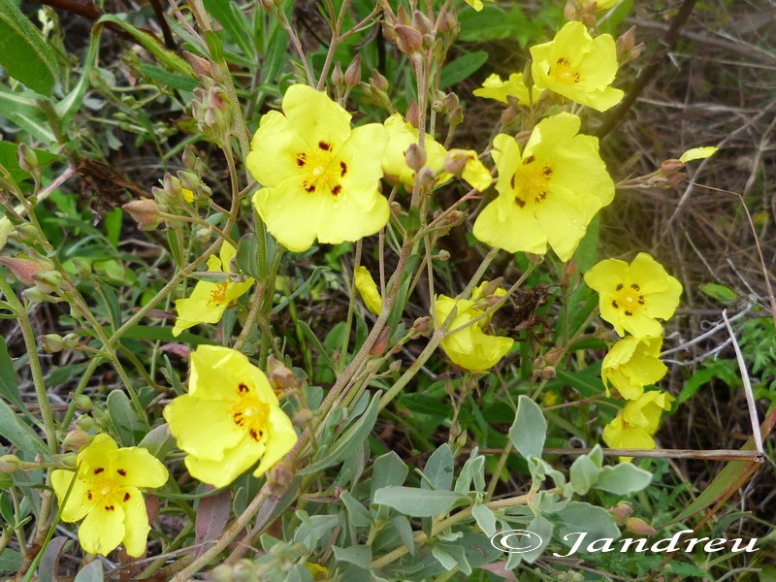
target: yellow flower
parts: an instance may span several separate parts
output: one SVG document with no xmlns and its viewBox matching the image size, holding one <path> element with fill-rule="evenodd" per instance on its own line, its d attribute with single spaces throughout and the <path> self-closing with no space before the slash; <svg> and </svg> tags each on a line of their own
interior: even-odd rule
<svg viewBox="0 0 776 582">
<path fill-rule="evenodd" d="M 478 215 L 473 228 L 474 236 L 482 242 L 514 253 L 520 251 L 544 255 L 550 245 L 562 261 L 567 261 L 571 258 L 594 215 L 613 200 L 614 185 L 598 152 L 598 141 L 595 137 L 577 134 L 581 123 L 579 117 L 566 113 L 561 113 L 541 121 L 535 128 L 522 153 L 519 146 L 513 137 L 501 133 L 494 140 L 493 156 L 499 173 L 496 188 L 500 195 Z"/>
<path fill-rule="evenodd" d="M 195 193 L 191 189 L 185 188 L 181 188 L 181 195 L 184 201 L 190 204 L 194 202 L 196 197 Z"/>
<path fill-rule="evenodd" d="M 191 355 L 191 371 L 187 394 L 178 397 L 165 407 L 163 414 L 180 449 L 187 453 L 184 462 L 190 474 L 201 481 L 217 487 L 224 487 L 261 459 L 253 475 L 260 477 L 287 454 L 298 440 L 289 417 L 281 410 L 276 396 L 263 372 L 251 364 L 244 354 L 223 346 L 201 345 Z"/>
<path fill-rule="evenodd" d="M 612 7 L 621 0 L 594 0 L 595 5 L 597 10 L 603 10 L 608 9 Z"/>
<path fill-rule="evenodd" d="M 609 448 L 651 449 L 655 448 L 655 442 L 653 438 L 659 427 L 662 412 L 669 410 L 674 399 L 671 395 L 662 391 L 650 391 L 643 394 L 636 400 L 628 401 L 616 418 L 603 429 L 603 439 Z M 621 460 L 631 460 L 633 457 L 621 457 Z"/>
<path fill-rule="evenodd" d="M 369 310 L 376 315 L 380 315 L 382 307 L 382 298 L 377 287 L 375 282 L 367 268 L 363 266 L 359 266 L 354 273 L 355 286 L 366 306 Z"/>
<path fill-rule="evenodd" d="M 543 91 L 539 90 L 534 86 L 530 92 L 524 81 L 524 77 L 522 73 L 515 73 L 510 75 L 507 81 L 502 80 L 498 74 L 492 74 L 484 81 L 482 87 L 473 91 L 474 96 L 493 99 L 503 103 L 508 103 L 510 96 L 516 98 L 518 103 L 526 106 L 537 102 Z"/>
<path fill-rule="evenodd" d="M 172 334 L 177 337 L 184 330 L 201 323 L 217 323 L 221 318 L 225 310 L 229 307 L 250 288 L 254 280 L 249 278 L 242 282 L 234 282 L 226 280 L 220 282 L 198 281 L 189 298 L 176 300 L 175 304 L 178 315 Z M 208 271 L 230 274 L 230 263 L 236 254 L 236 250 L 231 244 L 223 242 L 220 252 L 220 258 L 213 255 L 207 260 Z"/>
<path fill-rule="evenodd" d="M 466 3 L 477 11 L 481 11 L 483 8 L 483 0 L 465 0 Z M 491 2 L 496 1 L 494 0 L 486 0 L 484 1 Z"/>
<path fill-rule="evenodd" d="M 492 180 L 489 170 L 483 165 L 473 150 L 452 149 L 448 152 L 442 145 L 427 134 L 424 138 L 424 148 L 426 155 L 425 166 L 435 173 L 434 188 L 451 180 L 453 175 L 445 170 L 446 164 L 458 165 L 464 159 L 461 177 L 474 188 L 481 191 L 488 188 Z M 387 177 L 399 182 L 409 188 L 413 187 L 416 173 L 407 163 L 405 156 L 411 144 L 418 143 L 418 130 L 397 113 L 390 116 L 384 123 L 389 137 L 389 141 L 382 162 L 383 170 Z"/>
<path fill-rule="evenodd" d="M 719 148 L 715 146 L 704 146 L 690 149 L 686 151 L 680 156 L 679 160 L 684 164 L 690 161 L 701 159 L 709 158 L 719 150 Z"/>
<path fill-rule="evenodd" d="M 252 141 L 246 163 L 252 175 L 263 187 L 253 196 L 253 203 L 270 233 L 289 250 L 300 252 L 308 250 L 315 241 L 332 244 L 357 240 L 377 232 L 387 224 L 390 215 L 388 201 L 380 194 L 381 162 L 388 137 L 382 125 L 374 123 L 351 129 L 351 115 L 323 93 L 304 85 L 292 85 L 286 92 L 282 105 L 283 113 L 272 111 L 264 115 Z"/>
<path fill-rule="evenodd" d="M 609 259 L 599 262 L 584 275 L 584 280 L 588 286 L 599 293 L 599 307 L 602 318 L 612 324 L 619 335 L 624 336 L 626 332 L 637 337 L 656 337 L 662 335 L 662 325 L 656 318 L 667 320 L 673 315 L 678 305 L 682 290 L 682 286 L 677 279 L 667 274 L 664 268 L 648 254 L 642 252 L 629 264 L 621 260 Z"/>
<path fill-rule="evenodd" d="M 434 306 L 434 314 L 437 326 L 441 326 L 455 307 L 456 315 L 447 328 L 449 330 L 440 345 L 452 362 L 461 367 L 474 372 L 484 372 L 500 361 L 510 350 L 514 342 L 511 338 L 492 336 L 484 332 L 490 321 L 492 313 L 483 317 L 473 324 L 468 324 L 483 315 L 487 306 L 482 293 L 488 283 L 484 283 L 474 290 L 471 300 L 458 300 L 442 295 L 437 296 Z M 506 295 L 505 289 L 498 289 L 493 294 L 494 298 Z M 465 328 L 455 331 L 466 324 Z"/>
<path fill-rule="evenodd" d="M 664 377 L 668 369 L 659 359 L 660 350 L 662 346 L 662 337 L 640 338 L 629 336 L 613 345 L 605 357 L 602 364 L 602 378 L 609 396 L 609 385 L 614 386 L 623 398 L 629 400 L 635 400 L 641 396 L 645 386 L 654 384 Z"/>
<path fill-rule="evenodd" d="M 148 532 L 150 531 L 145 503 L 139 488 L 159 488 L 168 480 L 168 472 L 165 466 L 145 449 L 137 447 L 119 448 L 108 434 L 99 434 L 78 454 L 76 471 L 56 470 L 51 473 L 51 483 L 62 510 L 62 521 L 75 522 L 84 519 L 78 530 L 79 543 L 88 553 L 107 555 L 121 543 L 125 546 L 127 554 L 133 557 L 141 557 L 145 552 Z"/>
<path fill-rule="evenodd" d="M 532 76 L 537 89 L 548 89 L 580 104 L 588 106 L 598 111 L 606 111 L 621 101 L 624 95 L 623 91 L 610 86 L 614 79 L 618 68 L 614 38 L 607 34 L 601 35 L 593 39 L 587 31 L 585 25 L 577 21 L 567 22 L 551 42 L 533 46 L 530 50 L 532 58 Z"/>
</svg>

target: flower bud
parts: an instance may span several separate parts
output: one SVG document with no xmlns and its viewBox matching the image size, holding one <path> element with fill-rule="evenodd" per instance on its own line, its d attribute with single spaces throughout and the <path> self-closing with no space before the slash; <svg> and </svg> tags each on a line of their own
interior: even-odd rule
<svg viewBox="0 0 776 582">
<path fill-rule="evenodd" d="M 338 60 L 335 64 L 331 74 L 331 79 L 334 86 L 341 90 L 345 88 L 345 79 L 340 62 Z"/>
<path fill-rule="evenodd" d="M 662 175 L 667 178 L 671 178 L 679 174 L 684 167 L 686 167 L 684 163 L 677 159 L 669 159 L 662 162 L 659 170 Z"/>
<path fill-rule="evenodd" d="M 386 41 L 391 42 L 396 42 L 397 38 L 395 29 L 395 25 L 387 20 L 383 20 L 381 27 L 383 37 Z"/>
<path fill-rule="evenodd" d="M 436 180 L 435 172 L 428 167 L 424 167 L 416 173 L 415 177 L 415 181 L 422 189 L 426 190 L 430 190 L 433 186 Z"/>
<path fill-rule="evenodd" d="M 370 84 L 374 87 L 384 92 L 388 90 L 389 86 L 388 80 L 376 69 L 373 68 L 371 74 L 370 80 Z"/>
<path fill-rule="evenodd" d="M 282 495 L 293 481 L 294 475 L 293 467 L 291 463 L 282 459 L 267 472 L 267 483 L 272 491 L 273 495 Z"/>
<path fill-rule="evenodd" d="M 89 415 L 80 415 L 75 421 L 75 426 L 84 431 L 88 431 L 93 430 L 97 428 L 97 424 L 93 417 Z"/>
<path fill-rule="evenodd" d="M 412 125 L 416 128 L 420 127 L 419 126 L 420 118 L 420 114 L 418 104 L 415 100 L 411 100 L 408 105 L 405 117 L 406 121 Z"/>
<path fill-rule="evenodd" d="M 405 154 L 405 160 L 407 164 L 412 170 L 417 171 L 421 169 L 425 165 L 427 157 L 425 150 L 421 149 L 417 143 L 411 143 Z"/>
<path fill-rule="evenodd" d="M 92 437 L 82 429 L 77 428 L 68 432 L 63 440 L 63 448 L 67 451 L 78 451 L 92 440 Z"/>
<path fill-rule="evenodd" d="M 21 169 L 29 173 L 35 177 L 39 176 L 40 172 L 40 165 L 35 151 L 22 142 L 18 144 L 17 160 Z"/>
<path fill-rule="evenodd" d="M 345 71 L 344 80 L 347 87 L 352 88 L 358 85 L 361 81 L 361 59 L 360 55 L 357 55 Z"/>
<path fill-rule="evenodd" d="M 552 366 L 545 366 L 541 371 L 541 380 L 547 381 L 555 379 L 556 375 L 556 369 Z"/>
<path fill-rule="evenodd" d="M 194 233 L 195 238 L 201 243 L 205 244 L 209 242 L 212 238 L 213 232 L 212 228 L 204 226 L 199 226 L 195 228 Z"/>
<path fill-rule="evenodd" d="M 429 18 L 423 12 L 416 10 L 413 11 L 411 23 L 412 23 L 412 27 L 424 35 L 433 34 L 433 24 Z"/>
<path fill-rule="evenodd" d="M 0 457 L 0 473 L 12 473 L 18 470 L 22 467 L 23 463 L 19 457 L 13 454 L 7 454 Z"/>
<path fill-rule="evenodd" d="M 89 396 L 82 394 L 78 394 L 71 397 L 77 410 L 84 412 L 90 412 L 93 408 L 93 404 Z"/>
<path fill-rule="evenodd" d="M 390 329 L 386 327 L 382 329 L 377 339 L 374 344 L 370 350 L 369 354 L 376 357 L 382 355 L 387 349 L 389 343 L 390 337 Z"/>
<path fill-rule="evenodd" d="M 458 35 L 460 31 L 460 25 L 454 11 L 447 11 L 438 18 L 437 25 L 437 30 L 442 33 L 448 35 L 449 40 L 454 40 Z"/>
<path fill-rule="evenodd" d="M 565 352 L 564 348 L 556 347 L 549 351 L 544 357 L 546 364 L 550 366 L 557 366 L 559 362 L 563 356 Z"/>
<path fill-rule="evenodd" d="M 634 517 L 629 517 L 624 520 L 624 524 L 628 531 L 638 535 L 649 536 L 654 535 L 658 531 L 641 519 Z"/>
<path fill-rule="evenodd" d="M 194 90 L 195 99 L 192 103 L 192 115 L 197 122 L 198 129 L 219 144 L 223 144 L 227 138 L 231 130 L 233 119 L 232 105 L 224 89 L 214 85 L 207 89 L 199 88 Z"/>
<path fill-rule="evenodd" d="M 437 254 L 432 256 L 432 259 L 438 260 L 444 262 L 448 261 L 450 258 L 450 252 L 444 249 L 442 249 Z"/>
<path fill-rule="evenodd" d="M 122 209 L 130 215 L 138 224 L 141 229 L 147 231 L 156 229 L 162 221 L 159 207 L 155 201 L 147 198 L 137 199 L 123 205 Z"/>
<path fill-rule="evenodd" d="M 292 421 L 293 425 L 303 429 L 308 426 L 314 415 L 311 410 L 306 408 L 302 408 L 297 411 L 294 415 Z"/>
<path fill-rule="evenodd" d="M 47 353 L 59 353 L 64 347 L 63 337 L 58 334 L 47 334 L 37 338 L 43 350 Z"/>
<path fill-rule="evenodd" d="M 77 455 L 75 452 L 71 452 L 62 455 L 61 454 L 59 458 L 61 463 L 65 468 L 70 469 L 75 469 L 77 465 Z"/>
<path fill-rule="evenodd" d="M 620 501 L 609 510 L 615 520 L 619 524 L 623 524 L 625 519 L 626 519 L 632 515 L 633 510 L 629 503 L 624 501 Z"/>
<path fill-rule="evenodd" d="M 231 580 L 234 582 L 254 582 L 259 579 L 256 574 L 256 569 L 254 563 L 247 559 L 241 559 L 234 564 L 231 569 Z"/>
<path fill-rule="evenodd" d="M 409 26 L 400 24 L 395 27 L 397 38 L 396 40 L 397 46 L 401 52 L 410 56 L 415 54 L 422 48 L 423 42 L 423 36 L 419 31 Z"/>
<path fill-rule="evenodd" d="M 299 382 L 292 370 L 285 366 L 283 362 L 270 355 L 267 361 L 268 378 L 275 393 L 279 396 L 290 388 L 298 387 Z"/>
<path fill-rule="evenodd" d="M 0 257 L 0 264 L 6 267 L 14 276 L 18 281 L 27 286 L 31 286 L 35 284 L 34 275 L 43 271 L 44 266 L 35 261 L 28 259 L 5 257 Z"/>
</svg>

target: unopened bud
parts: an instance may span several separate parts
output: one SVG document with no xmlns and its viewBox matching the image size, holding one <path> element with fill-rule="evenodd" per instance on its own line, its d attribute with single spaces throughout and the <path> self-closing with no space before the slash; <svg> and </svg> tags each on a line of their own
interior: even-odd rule
<svg viewBox="0 0 776 582">
<path fill-rule="evenodd" d="M 84 412 L 90 412 L 93 408 L 93 403 L 90 397 L 86 395 L 82 394 L 77 394 L 72 397 L 72 400 L 77 410 Z"/>
<path fill-rule="evenodd" d="M 385 20 L 381 24 L 382 35 L 385 40 L 389 42 L 396 42 L 397 38 L 394 24 Z"/>
<path fill-rule="evenodd" d="M 412 125 L 416 128 L 420 127 L 419 126 L 420 118 L 420 113 L 418 104 L 415 100 L 411 100 L 408 105 L 405 117 L 406 121 Z"/>
<path fill-rule="evenodd" d="M 405 154 L 405 160 L 407 164 L 412 170 L 417 171 L 421 169 L 425 165 L 427 157 L 425 150 L 421 149 L 417 143 L 411 143 Z"/>
<path fill-rule="evenodd" d="M 43 271 L 45 267 L 37 262 L 29 259 L 5 257 L 0 257 L 0 264 L 6 267 L 14 276 L 17 280 L 25 285 L 30 286 L 35 285 L 34 275 Z"/>
<path fill-rule="evenodd" d="M 20 168 L 36 177 L 40 172 L 40 168 L 38 158 L 34 150 L 22 142 L 18 146 L 17 160 Z"/>
<path fill-rule="evenodd" d="M 270 355 L 267 362 L 268 377 L 271 385 L 275 393 L 279 395 L 291 388 L 298 386 L 298 380 L 292 370 L 285 366 L 283 362 Z"/>
<path fill-rule="evenodd" d="M 312 411 L 306 408 L 302 408 L 295 413 L 291 423 L 300 428 L 306 428 L 311 421 L 314 415 Z"/>
<path fill-rule="evenodd" d="M 423 47 L 423 37 L 421 33 L 410 26 L 402 25 L 397 25 L 395 29 L 397 37 L 396 42 L 398 47 L 401 52 L 410 56 L 418 52 Z"/>
<path fill-rule="evenodd" d="M 546 363 L 551 366 L 557 366 L 559 362 L 563 356 L 565 352 L 564 348 L 556 347 L 551 350 L 546 354 L 544 356 Z"/>
<path fill-rule="evenodd" d="M 63 337 L 58 334 L 46 334 L 38 338 L 40 344 L 43 350 L 48 353 L 59 353 L 64 347 Z"/>
<path fill-rule="evenodd" d="M 620 501 L 609 510 L 615 520 L 619 524 L 623 524 L 625 520 L 632 515 L 633 509 L 628 502 Z"/>
<path fill-rule="evenodd" d="M 344 80 L 347 87 L 352 88 L 358 85 L 361 81 L 361 59 L 360 55 L 357 55 L 345 71 Z"/>
<path fill-rule="evenodd" d="M 426 190 L 430 190 L 433 186 L 436 180 L 435 172 L 428 167 L 423 167 L 420 171 L 416 172 L 415 178 L 415 182 L 418 183 L 421 188 Z"/>
<path fill-rule="evenodd" d="M 77 465 L 77 455 L 75 452 L 71 452 L 62 455 L 59 457 L 61 464 L 65 467 L 69 469 L 75 469 Z"/>
<path fill-rule="evenodd" d="M 425 316 L 416 319 L 413 324 L 412 330 L 419 336 L 425 335 L 431 331 L 433 326 L 432 327 L 431 317 Z"/>
<path fill-rule="evenodd" d="M 192 115 L 197 122 L 198 129 L 217 143 L 223 143 L 231 130 L 233 118 L 232 105 L 224 89 L 214 85 L 207 89 L 199 88 L 194 90 L 195 99 L 192 103 Z"/>
<path fill-rule="evenodd" d="M 501 124 L 505 126 L 509 126 L 514 120 L 517 114 L 517 109 L 513 106 L 509 106 L 501 113 L 500 120 Z"/>
<path fill-rule="evenodd" d="M 267 483 L 275 495 L 282 495 L 291 483 L 293 481 L 294 475 L 293 467 L 291 463 L 282 459 L 267 472 Z"/>
<path fill-rule="evenodd" d="M 450 252 L 444 249 L 442 249 L 437 254 L 432 256 L 433 259 L 438 260 L 444 262 L 448 261 L 450 258 Z"/>
<path fill-rule="evenodd" d="M 452 41 L 457 37 L 460 30 L 460 26 L 457 18 L 454 12 L 451 11 L 447 11 L 439 17 L 437 23 L 437 30 L 442 33 L 448 35 Z"/>
<path fill-rule="evenodd" d="M 450 111 L 448 118 L 448 123 L 452 126 L 456 126 L 460 125 L 463 121 L 464 117 L 462 108 L 459 106 Z"/>
<path fill-rule="evenodd" d="M 0 457 L 0 473 L 12 473 L 18 470 L 22 467 L 23 463 L 19 457 L 13 454 L 7 454 Z"/>
<path fill-rule="evenodd" d="M 231 579 L 234 582 L 253 582 L 258 580 L 255 564 L 247 559 L 241 559 L 232 566 Z"/>
<path fill-rule="evenodd" d="M 384 92 L 388 90 L 389 86 L 388 80 L 376 69 L 372 69 L 370 80 L 370 84 L 374 87 Z"/>
<path fill-rule="evenodd" d="M 429 34 L 433 34 L 433 24 L 429 18 L 423 13 L 421 11 L 415 10 L 412 15 L 412 27 L 424 35 Z"/>
<path fill-rule="evenodd" d="M 160 210 L 156 202 L 151 199 L 144 198 L 139 200 L 134 200 L 123 205 L 122 209 L 130 215 L 138 224 L 141 229 L 148 231 L 156 229 L 162 221 L 160 214 Z"/>
<path fill-rule="evenodd" d="M 92 274 L 92 268 L 90 264 L 86 261 L 79 257 L 74 257 L 71 261 L 71 263 L 75 269 L 75 274 L 78 278 L 85 279 L 89 279 Z"/>
<path fill-rule="evenodd" d="M 552 366 L 547 366 L 542 369 L 541 374 L 541 380 L 547 381 L 555 379 L 557 374 L 556 369 Z"/>
<path fill-rule="evenodd" d="M 447 172 L 454 175 L 459 175 L 471 158 L 469 155 L 457 155 L 453 152 L 448 152 L 443 164 L 443 169 Z"/>
<path fill-rule="evenodd" d="M 658 531 L 639 518 L 633 517 L 629 517 L 624 520 L 624 524 L 627 530 L 637 535 L 650 536 L 655 534 Z"/>
<path fill-rule="evenodd" d="M 684 163 L 677 159 L 669 159 L 662 162 L 660 168 L 660 172 L 663 176 L 667 178 L 671 178 L 675 176 L 680 174 L 681 170 L 685 167 Z"/>
<path fill-rule="evenodd" d="M 195 238 L 200 242 L 204 244 L 208 243 L 211 239 L 213 234 L 212 228 L 203 226 L 200 226 L 195 229 L 194 234 Z"/>
<path fill-rule="evenodd" d="M 387 349 L 390 338 L 390 332 L 389 328 L 385 327 L 381 331 L 377 339 L 374 344 L 370 350 L 369 354 L 373 356 L 379 356 L 383 354 Z"/>
<path fill-rule="evenodd" d="M 68 432 L 63 440 L 63 448 L 67 451 L 78 451 L 92 440 L 92 437 L 82 429 L 78 428 Z"/>
<path fill-rule="evenodd" d="M 335 64 L 331 75 L 331 79 L 334 86 L 341 89 L 345 87 L 345 77 L 341 65 L 338 60 Z"/>
</svg>

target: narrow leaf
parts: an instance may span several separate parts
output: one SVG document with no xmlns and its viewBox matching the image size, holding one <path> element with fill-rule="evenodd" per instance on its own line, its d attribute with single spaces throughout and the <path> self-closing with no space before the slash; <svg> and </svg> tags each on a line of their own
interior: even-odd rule
<svg viewBox="0 0 776 582">
<path fill-rule="evenodd" d="M 51 96 L 58 72 L 56 58 L 39 29 L 34 26 L 11 0 L 0 0 L 0 64 L 13 77 L 32 89 L 46 96 Z"/>
<path fill-rule="evenodd" d="M 375 494 L 374 503 L 390 507 L 405 515 L 412 517 L 431 517 L 447 513 L 460 501 L 468 497 L 451 491 L 439 491 L 399 486 L 389 486 L 377 490 Z"/>
</svg>

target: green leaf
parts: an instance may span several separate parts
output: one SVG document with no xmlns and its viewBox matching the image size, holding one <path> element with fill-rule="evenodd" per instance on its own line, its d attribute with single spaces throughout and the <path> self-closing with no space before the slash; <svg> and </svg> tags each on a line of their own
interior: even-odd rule
<svg viewBox="0 0 776 582">
<path fill-rule="evenodd" d="M 439 491 L 399 486 L 389 486 L 376 490 L 373 503 L 390 507 L 407 516 L 414 517 L 432 517 L 447 513 L 459 502 L 468 498 L 464 495 L 449 491 Z"/>
<path fill-rule="evenodd" d="M 364 443 L 375 424 L 379 410 L 379 396 L 383 393 L 379 391 L 374 394 L 365 413 L 342 434 L 331 451 L 322 459 L 297 472 L 299 476 L 317 472 L 341 462 L 356 452 Z"/>
<path fill-rule="evenodd" d="M 20 395 L 12 360 L 7 349 L 6 340 L 0 336 L 0 396 L 19 408 L 23 410 L 26 408 Z"/>
<path fill-rule="evenodd" d="M 590 539 L 607 538 L 616 539 L 620 537 L 620 532 L 614 522 L 610 513 L 603 508 L 583 502 L 572 501 L 563 509 L 554 515 L 561 539 L 570 534 L 586 533 Z M 575 535 L 569 538 L 577 539 Z"/>
<path fill-rule="evenodd" d="M 239 45 L 244 57 L 249 58 L 255 57 L 255 48 L 251 40 L 251 32 L 249 23 L 245 16 L 239 9 L 237 3 L 220 0 L 204 0 L 204 5 L 207 12 L 221 24 L 231 37 L 233 41 Z"/>
<path fill-rule="evenodd" d="M 461 27 L 461 32 L 458 39 L 465 42 L 481 42 L 506 39 L 515 34 L 514 26 L 502 9 L 495 6 L 485 6 L 481 11 L 465 10 L 460 13 L 459 20 Z"/>
<path fill-rule="evenodd" d="M 421 481 L 421 489 L 447 490 L 451 489 L 453 480 L 454 462 L 452 451 L 446 442 L 431 454 L 423 470 L 423 475 L 427 478 Z"/>
<path fill-rule="evenodd" d="M 139 417 L 128 397 L 123 391 L 116 389 L 111 392 L 107 398 L 107 408 L 112 423 L 116 431 L 119 440 L 122 446 L 133 446 L 141 440 L 147 431 L 144 422 Z"/>
<path fill-rule="evenodd" d="M 705 295 L 722 303 L 728 304 L 737 301 L 739 297 L 735 291 L 724 285 L 712 282 L 701 284 L 697 286 Z"/>
<path fill-rule="evenodd" d="M 461 82 L 466 79 L 482 67 L 488 61 L 488 53 L 485 51 L 476 51 L 478 52 L 469 53 L 462 56 L 448 64 L 442 69 L 440 83 L 440 89 L 446 88 Z"/>
<path fill-rule="evenodd" d="M 493 536 L 496 532 L 496 519 L 494 513 L 485 505 L 481 503 L 475 503 L 472 507 L 472 515 L 480 529 L 489 537 Z"/>
<path fill-rule="evenodd" d="M 580 495 L 585 495 L 593 485 L 597 482 L 601 469 L 588 457 L 583 455 L 577 458 L 573 463 L 570 469 L 569 475 L 570 479 L 570 483 L 574 491 Z"/>
<path fill-rule="evenodd" d="M 56 57 L 40 31 L 26 18 L 17 5 L 9 0 L 0 0 L 0 65 L 13 77 L 43 95 L 51 96 L 58 73 Z"/>
<path fill-rule="evenodd" d="M 408 549 L 410 555 L 414 555 L 415 551 L 414 538 L 411 524 L 408 518 L 403 515 L 395 515 L 390 521 L 399 535 L 402 542 Z"/>
<path fill-rule="evenodd" d="M 21 169 L 17 162 L 18 144 L 8 142 L 4 141 L 0 141 L 0 166 L 2 166 L 10 173 L 12 178 L 15 182 L 19 183 L 25 180 L 31 179 L 31 175 L 27 172 Z M 40 166 L 43 167 L 47 166 L 61 157 L 44 150 L 33 148 L 38 160 Z"/>
<path fill-rule="evenodd" d="M 35 95 L 28 91 L 24 93 L 14 92 L 0 86 L 0 110 L 3 116 L 14 122 L 18 126 L 42 141 L 52 145 L 56 144 L 56 137 L 50 128 L 46 116 L 39 107 L 36 98 L 27 95 Z"/>
<path fill-rule="evenodd" d="M 367 527 L 371 525 L 373 521 L 371 513 L 355 498 L 346 490 L 340 495 L 340 499 L 344 504 L 347 510 L 349 519 L 351 524 L 356 527 Z"/>
<path fill-rule="evenodd" d="M 509 431 L 509 437 L 514 447 L 525 457 L 535 457 L 540 458 L 543 450 L 547 431 L 547 423 L 539 406 L 527 396 L 521 395 L 518 400 L 518 407 L 514 422 Z"/>
<path fill-rule="evenodd" d="M 50 455 L 50 451 L 44 442 L 30 426 L 23 421 L 19 415 L 10 408 L 4 401 L 0 400 L 0 425 L 3 438 L 15 445 L 19 451 L 33 456 L 38 453 L 46 456 Z"/>
<path fill-rule="evenodd" d="M 18 552 L 9 548 L 5 548 L 0 554 L 0 573 L 9 574 L 14 574 L 18 572 L 24 562 L 23 556 Z"/>
<path fill-rule="evenodd" d="M 332 547 L 336 560 L 343 562 L 348 562 L 365 569 L 369 569 L 372 559 L 372 547 L 365 545 L 358 545 L 345 548 L 335 546 Z"/>
<path fill-rule="evenodd" d="M 104 578 L 102 562 L 98 559 L 90 563 L 78 572 L 73 582 L 103 582 Z"/>
<path fill-rule="evenodd" d="M 629 463 L 621 463 L 613 467 L 607 466 L 602 468 L 598 480 L 594 483 L 594 488 L 620 495 L 625 495 L 640 491 L 646 488 L 652 481 L 652 474 Z"/>
<path fill-rule="evenodd" d="M 370 485 L 370 501 L 374 502 L 374 495 L 377 490 L 384 487 L 403 484 L 409 472 L 409 468 L 394 451 L 391 451 L 377 458 L 373 464 L 373 476 Z"/>
<path fill-rule="evenodd" d="M 483 492 L 485 488 L 484 469 L 485 460 L 484 456 L 474 454 L 475 451 L 472 451 L 472 455 L 467 460 L 460 472 L 455 487 L 455 492 L 467 494 L 470 490 L 473 481 L 476 491 Z"/>
<path fill-rule="evenodd" d="M 180 91 L 192 93 L 200 85 L 197 81 L 187 76 L 178 73 L 170 72 L 162 68 L 148 64 L 140 64 L 137 69 L 147 78 L 160 83 L 160 84 Z"/>
</svg>

